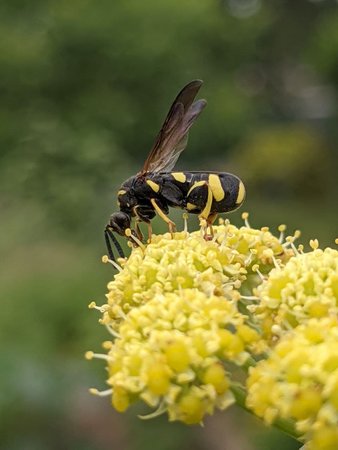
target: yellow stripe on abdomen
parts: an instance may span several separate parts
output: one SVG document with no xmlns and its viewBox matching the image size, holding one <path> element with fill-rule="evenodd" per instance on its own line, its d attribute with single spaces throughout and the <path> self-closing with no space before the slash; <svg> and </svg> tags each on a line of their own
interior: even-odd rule
<svg viewBox="0 0 338 450">
<path fill-rule="evenodd" d="M 200 181 L 194 182 L 194 183 L 189 190 L 187 194 L 188 197 L 192 191 L 197 188 L 202 186 L 206 185 L 206 181 L 202 180 Z"/>
<path fill-rule="evenodd" d="M 213 198 L 218 202 L 224 199 L 225 195 L 225 193 L 221 183 L 221 181 L 218 175 L 214 174 L 210 174 L 208 180 L 209 185 L 212 192 Z"/>
<path fill-rule="evenodd" d="M 239 184 L 238 188 L 238 192 L 236 202 L 237 206 L 238 205 L 242 203 L 245 197 L 245 193 L 246 193 L 244 185 L 242 181 L 240 181 Z"/>
</svg>

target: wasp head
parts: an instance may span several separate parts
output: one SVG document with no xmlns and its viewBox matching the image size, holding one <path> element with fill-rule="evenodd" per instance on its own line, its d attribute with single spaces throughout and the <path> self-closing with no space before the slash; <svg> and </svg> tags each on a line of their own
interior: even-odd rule
<svg viewBox="0 0 338 450">
<path fill-rule="evenodd" d="M 125 237 L 125 233 L 126 229 L 130 228 L 131 222 L 131 218 L 129 214 L 119 211 L 121 212 L 116 212 L 111 215 L 110 218 L 109 222 L 109 226 L 112 230 L 113 231 Z"/>
</svg>

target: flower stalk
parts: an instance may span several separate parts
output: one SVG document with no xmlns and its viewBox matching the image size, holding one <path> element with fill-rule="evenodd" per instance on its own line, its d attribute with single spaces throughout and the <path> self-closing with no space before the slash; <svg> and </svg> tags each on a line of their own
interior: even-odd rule
<svg viewBox="0 0 338 450">
<path fill-rule="evenodd" d="M 296 429 L 294 420 L 278 418 L 274 421 L 273 426 L 293 438 L 302 442 L 301 435 Z M 234 395 L 237 405 L 252 415 L 254 415 L 253 411 L 247 406 L 247 392 L 244 387 L 237 383 L 233 383 L 231 386 L 231 390 Z"/>
</svg>

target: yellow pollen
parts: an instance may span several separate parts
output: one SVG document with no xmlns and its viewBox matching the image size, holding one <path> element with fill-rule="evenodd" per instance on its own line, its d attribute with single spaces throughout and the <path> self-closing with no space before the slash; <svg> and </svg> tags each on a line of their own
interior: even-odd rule
<svg viewBox="0 0 338 450">
<path fill-rule="evenodd" d="M 243 212 L 241 216 L 245 223 L 245 226 L 248 228 L 250 228 L 250 225 L 248 220 L 249 216 L 249 213 L 247 212 Z"/>
<path fill-rule="evenodd" d="M 93 359 L 94 356 L 94 352 L 92 351 L 88 351 L 85 353 L 85 357 L 88 361 L 89 360 Z"/>
<path fill-rule="evenodd" d="M 319 245 L 319 243 L 317 239 L 313 239 L 315 240 L 310 240 L 309 245 L 310 243 L 310 247 L 314 250 L 318 249 Z"/>
<path fill-rule="evenodd" d="M 159 192 L 160 186 L 156 183 L 151 180 L 147 179 L 149 180 L 146 180 L 146 182 L 151 189 L 155 192 Z"/>
<path fill-rule="evenodd" d="M 218 175 L 214 174 L 210 174 L 208 179 L 209 185 L 213 195 L 214 199 L 218 202 L 224 199 L 225 195 L 225 193 L 221 183 L 221 181 Z"/>
<path fill-rule="evenodd" d="M 182 183 L 186 182 L 186 175 L 182 172 L 174 172 L 171 174 L 175 180 Z"/>
<path fill-rule="evenodd" d="M 239 184 L 238 188 L 238 192 L 236 202 L 237 205 L 241 204 L 244 200 L 246 192 L 245 189 L 244 185 L 242 181 L 240 181 Z"/>
<path fill-rule="evenodd" d="M 107 350 L 111 349 L 113 345 L 112 341 L 105 341 L 102 343 L 102 347 Z"/>
<path fill-rule="evenodd" d="M 119 190 L 117 194 L 117 196 L 121 196 L 127 193 L 126 192 L 125 190 Z"/>
<path fill-rule="evenodd" d="M 105 264 L 109 262 L 109 257 L 107 255 L 103 255 L 102 258 L 102 263 L 104 263 Z"/>
<path fill-rule="evenodd" d="M 90 393 L 93 395 L 98 395 L 99 393 L 98 389 L 94 388 L 90 388 L 89 390 L 89 394 Z"/>
</svg>

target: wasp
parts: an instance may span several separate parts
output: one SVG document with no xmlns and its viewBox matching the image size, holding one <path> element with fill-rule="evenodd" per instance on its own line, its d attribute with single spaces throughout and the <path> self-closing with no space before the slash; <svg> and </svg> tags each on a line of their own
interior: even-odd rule
<svg viewBox="0 0 338 450">
<path fill-rule="evenodd" d="M 125 256 L 113 233 L 128 237 L 134 242 L 142 241 L 143 237 L 139 226 L 139 222 L 145 222 L 148 226 L 148 236 L 151 240 L 151 221 L 157 213 L 167 224 L 171 233 L 175 231 L 175 223 L 168 217 L 169 207 L 181 208 L 189 213 L 197 214 L 204 224 L 206 229 L 212 230 L 212 225 L 218 214 L 228 212 L 238 208 L 243 203 L 245 196 L 245 188 L 243 182 L 235 175 L 223 172 L 183 171 L 172 171 L 180 155 L 186 147 L 190 128 L 208 103 L 203 99 L 194 101 L 196 96 L 202 85 L 203 80 L 193 80 L 180 91 L 174 101 L 156 138 L 155 142 L 140 172 L 125 181 L 121 186 L 117 194 L 118 203 L 120 211 L 112 214 L 108 223 L 105 228 L 104 233 L 107 248 L 110 259 L 115 260 L 109 238 L 112 240 L 120 256 Z M 132 219 L 135 219 L 135 229 L 131 229 Z M 204 237 L 208 238 L 207 232 Z"/>
</svg>

